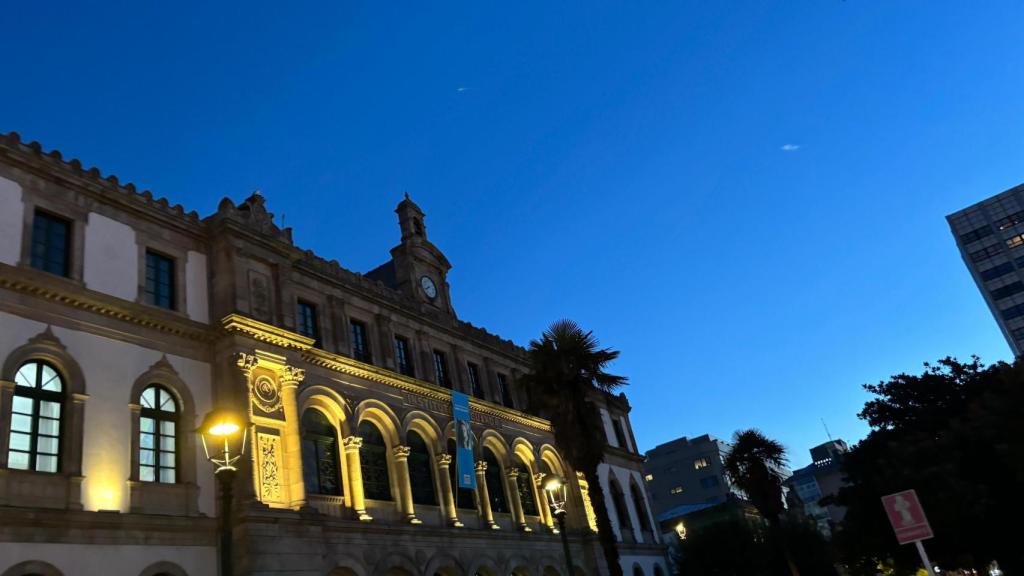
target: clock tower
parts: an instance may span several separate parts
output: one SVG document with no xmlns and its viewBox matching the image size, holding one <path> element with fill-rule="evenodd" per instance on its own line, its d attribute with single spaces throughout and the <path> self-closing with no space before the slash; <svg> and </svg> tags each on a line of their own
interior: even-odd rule
<svg viewBox="0 0 1024 576">
<path fill-rule="evenodd" d="M 420 302 L 454 317 L 455 313 L 451 304 L 449 287 L 446 277 L 451 265 L 442 252 L 427 239 L 426 229 L 423 211 L 409 198 L 407 192 L 395 211 L 398 215 L 401 238 L 400 244 L 389 251 L 392 257 L 391 261 L 366 274 L 370 278 L 380 280 Z"/>
</svg>

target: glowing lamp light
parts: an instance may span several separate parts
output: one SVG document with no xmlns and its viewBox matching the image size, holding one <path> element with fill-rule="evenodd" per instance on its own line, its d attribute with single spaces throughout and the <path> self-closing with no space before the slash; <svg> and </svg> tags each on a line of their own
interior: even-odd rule
<svg viewBox="0 0 1024 576">
<path fill-rule="evenodd" d="M 557 516 L 566 513 L 567 486 L 565 482 L 557 476 L 553 476 L 544 483 L 544 490 L 547 495 L 549 504 L 552 509 L 553 514 Z"/>
<path fill-rule="evenodd" d="M 235 464 L 244 453 L 246 442 L 245 417 L 237 412 L 224 408 L 219 408 L 208 413 L 197 431 L 201 437 L 206 458 L 212 463 L 217 465 L 216 473 L 226 470 L 236 471 Z"/>
<path fill-rule="evenodd" d="M 681 520 L 675 527 L 674 529 L 680 540 L 685 540 L 687 535 L 687 531 L 684 524 Z"/>
</svg>

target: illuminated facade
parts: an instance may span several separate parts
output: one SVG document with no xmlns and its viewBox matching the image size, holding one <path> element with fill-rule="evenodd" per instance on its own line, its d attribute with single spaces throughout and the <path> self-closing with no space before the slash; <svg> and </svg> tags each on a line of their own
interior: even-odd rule
<svg viewBox="0 0 1024 576">
<path fill-rule="evenodd" d="M 215 213 L 205 218 L 61 157 L 11 135 L 0 136 L 0 494 L 0 576 L 109 574 L 211 576 L 217 573 L 217 502 L 212 469 L 193 431 L 213 407 L 226 406 L 248 411 L 250 447 L 236 486 L 235 563 L 238 574 L 371 575 L 563 575 L 562 548 L 539 485 L 547 474 L 565 476 L 570 482 L 567 525 L 578 574 L 601 574 L 603 561 L 590 527 L 588 486 L 561 460 L 547 421 L 522 411 L 526 401 L 516 382 L 525 369 L 523 349 L 456 318 L 446 277 L 450 263 L 427 238 L 423 212 L 407 197 L 397 207 L 401 238 L 387 263 L 362 275 L 293 245 L 290 230 L 278 227 L 258 193 L 238 204 L 224 198 Z M 626 574 L 666 575 L 664 551 L 655 538 L 626 398 L 607 396 L 600 399 L 610 447 L 601 475 Z M 451 390 L 469 394 L 477 490 L 456 489 Z"/>
</svg>

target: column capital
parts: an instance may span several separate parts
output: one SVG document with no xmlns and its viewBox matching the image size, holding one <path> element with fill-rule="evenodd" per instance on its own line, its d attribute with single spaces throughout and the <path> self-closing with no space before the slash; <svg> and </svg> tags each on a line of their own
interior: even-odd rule
<svg viewBox="0 0 1024 576">
<path fill-rule="evenodd" d="M 236 360 L 236 364 L 247 377 L 251 375 L 252 370 L 258 366 L 259 360 L 255 355 L 242 352 L 239 352 Z"/>
<path fill-rule="evenodd" d="M 281 374 L 280 379 L 281 385 L 283 388 L 296 387 L 304 380 L 305 374 L 305 370 L 291 366 L 285 366 Z"/>
<path fill-rule="evenodd" d="M 505 472 L 508 478 L 512 479 L 517 480 L 519 475 L 519 468 L 513 466 L 507 468 Z"/>
<path fill-rule="evenodd" d="M 441 453 L 436 455 L 436 460 L 438 464 L 443 467 L 448 467 L 451 463 L 453 459 L 451 455 L 446 453 Z"/>
<path fill-rule="evenodd" d="M 411 452 L 411 447 L 402 445 L 398 445 L 393 448 L 392 453 L 396 459 L 407 459 Z"/>
<path fill-rule="evenodd" d="M 539 472 L 533 475 L 533 479 L 535 483 L 538 487 L 543 485 L 543 481 L 547 475 L 547 474 Z"/>
<path fill-rule="evenodd" d="M 486 471 L 488 466 L 487 462 L 483 460 L 480 460 L 475 462 L 474 470 L 478 473 L 482 473 Z"/>
<path fill-rule="evenodd" d="M 361 447 L 363 442 L 363 438 L 358 436 L 348 436 L 343 439 L 343 447 L 346 452 L 358 451 Z"/>
</svg>

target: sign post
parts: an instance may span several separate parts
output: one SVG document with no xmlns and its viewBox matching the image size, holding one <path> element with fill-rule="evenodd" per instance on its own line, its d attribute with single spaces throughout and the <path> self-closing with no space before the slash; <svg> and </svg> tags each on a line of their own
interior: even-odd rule
<svg viewBox="0 0 1024 576">
<path fill-rule="evenodd" d="M 933 534 L 915 491 L 911 489 L 882 497 L 882 502 L 898 541 L 901 545 L 913 542 L 929 575 L 933 575 L 934 571 L 925 551 L 922 540 L 932 538 Z"/>
</svg>

